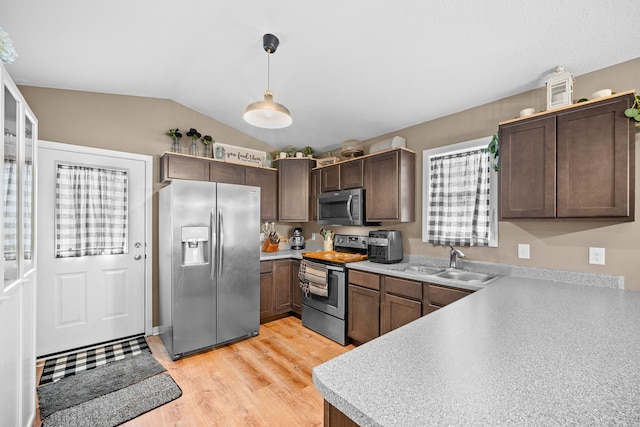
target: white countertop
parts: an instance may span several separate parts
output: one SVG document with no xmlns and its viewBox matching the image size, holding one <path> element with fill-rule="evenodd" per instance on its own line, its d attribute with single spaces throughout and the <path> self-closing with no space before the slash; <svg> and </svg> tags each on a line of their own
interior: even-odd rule
<svg viewBox="0 0 640 427">
<path fill-rule="evenodd" d="M 488 425 L 640 425 L 640 292 L 519 277 L 503 277 L 477 292 L 321 365 L 313 370 L 314 383 L 325 399 L 359 424 L 365 426 Z"/>
</svg>

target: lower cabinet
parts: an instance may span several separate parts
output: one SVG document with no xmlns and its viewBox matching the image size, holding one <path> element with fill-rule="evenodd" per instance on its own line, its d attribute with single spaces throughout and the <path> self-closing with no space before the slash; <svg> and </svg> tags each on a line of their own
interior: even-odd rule
<svg viewBox="0 0 640 427">
<path fill-rule="evenodd" d="M 301 316 L 302 306 L 302 290 L 299 285 L 299 276 L 298 278 L 300 264 L 300 260 L 291 260 L 292 277 L 291 284 L 291 292 L 292 298 L 291 311 Z"/>
<path fill-rule="evenodd" d="M 382 276 L 384 292 L 382 295 L 382 312 L 380 322 L 380 333 L 384 334 L 398 328 L 415 320 L 422 316 L 422 283 L 388 276 Z"/>
<path fill-rule="evenodd" d="M 348 336 L 358 344 L 363 344 L 415 320 L 474 292 L 469 290 L 399 278 L 354 270 L 349 270 L 348 297 Z"/>
<path fill-rule="evenodd" d="M 364 343 L 377 338 L 380 334 L 380 276 L 374 274 L 350 270 L 348 276 L 348 317 L 347 324 L 349 337 L 359 343 Z"/>
<path fill-rule="evenodd" d="M 298 273 L 300 260 L 282 259 L 281 260 L 261 261 L 260 266 L 260 323 L 273 320 L 287 315 L 292 312 L 301 315 L 302 297 L 302 292 L 298 285 Z"/>
</svg>

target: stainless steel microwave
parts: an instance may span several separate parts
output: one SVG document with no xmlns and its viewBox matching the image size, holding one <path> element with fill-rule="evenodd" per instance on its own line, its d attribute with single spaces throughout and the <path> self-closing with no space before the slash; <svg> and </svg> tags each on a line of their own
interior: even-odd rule
<svg viewBox="0 0 640 427">
<path fill-rule="evenodd" d="M 323 225 L 340 225 L 344 226 L 353 225 L 368 225 L 369 223 L 365 222 L 365 196 L 364 189 L 361 188 L 323 193 L 318 195 L 317 203 L 318 215 L 318 224 Z"/>
</svg>

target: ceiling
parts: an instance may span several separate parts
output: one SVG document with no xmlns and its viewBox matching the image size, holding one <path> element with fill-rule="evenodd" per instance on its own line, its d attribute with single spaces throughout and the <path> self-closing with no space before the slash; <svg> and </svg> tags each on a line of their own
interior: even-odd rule
<svg viewBox="0 0 640 427">
<path fill-rule="evenodd" d="M 0 0 L 0 25 L 10 34 L 19 57 L 7 67 L 16 84 L 171 99 L 276 147 L 312 145 L 317 152 L 336 148 L 347 139 L 368 139 L 545 85 L 544 81 L 558 64 L 576 76 L 638 57 L 640 9 L 634 0 L 541 0 L 524 2 L 511 0 L 405 1 L 337 0 L 311 1 L 289 0 L 113 0 L 102 2 L 79 0 Z M 262 34 L 273 33 L 281 40 L 277 52 L 271 56 L 270 86 L 275 100 L 290 109 L 294 122 L 289 128 L 273 130 L 255 128 L 242 120 L 245 106 L 262 98 L 267 87 L 267 55 L 262 47 Z"/>
</svg>

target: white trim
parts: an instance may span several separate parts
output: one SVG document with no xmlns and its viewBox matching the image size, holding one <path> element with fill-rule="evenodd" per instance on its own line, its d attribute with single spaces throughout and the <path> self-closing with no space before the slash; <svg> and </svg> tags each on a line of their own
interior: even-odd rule
<svg viewBox="0 0 640 427">
<path fill-rule="evenodd" d="M 153 271 L 152 266 L 153 242 L 152 223 L 152 204 L 153 160 L 153 156 L 118 151 L 49 141 L 39 140 L 38 147 L 47 149 L 102 156 L 116 158 L 121 158 L 135 160 L 144 162 L 145 166 L 145 244 L 145 312 L 144 316 L 145 330 L 145 335 L 153 335 L 153 296 L 152 275 Z"/>
<path fill-rule="evenodd" d="M 429 187 L 430 189 L 430 166 L 429 162 L 430 158 L 447 154 L 453 154 L 475 150 L 479 148 L 486 148 L 492 139 L 492 135 L 472 140 L 426 150 L 423 151 L 422 174 L 423 174 L 422 197 L 422 210 L 421 214 L 422 228 L 422 242 L 427 243 L 428 229 L 428 222 L 425 217 L 425 212 L 427 212 L 430 198 Z M 490 238 L 489 247 L 498 247 L 498 173 L 492 168 L 490 172 L 490 201 L 491 209 Z"/>
</svg>

